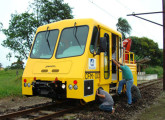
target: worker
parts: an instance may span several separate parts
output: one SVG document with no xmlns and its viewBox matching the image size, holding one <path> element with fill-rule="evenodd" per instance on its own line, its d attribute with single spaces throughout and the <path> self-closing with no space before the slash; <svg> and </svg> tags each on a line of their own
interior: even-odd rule
<svg viewBox="0 0 165 120">
<path fill-rule="evenodd" d="M 116 59 L 116 54 L 115 47 L 113 47 L 112 50 L 112 59 Z"/>
<path fill-rule="evenodd" d="M 111 112 L 113 114 L 115 112 L 115 108 L 113 108 L 114 102 L 112 97 L 109 93 L 105 91 L 101 88 L 99 88 L 98 90 L 97 88 L 96 94 L 99 98 L 99 99 L 102 103 L 99 107 L 100 109 L 104 111 Z"/>
<path fill-rule="evenodd" d="M 119 61 L 112 59 L 113 62 L 117 65 L 119 69 L 121 69 L 123 73 L 123 77 L 124 79 L 120 81 L 119 80 L 119 84 L 117 94 L 120 95 L 121 94 L 121 90 L 122 90 L 124 84 L 126 84 L 126 93 L 128 100 L 127 99 L 128 106 L 131 106 L 132 104 L 132 99 L 131 88 L 133 84 L 133 75 L 129 67 L 126 65 L 121 64 Z"/>
</svg>

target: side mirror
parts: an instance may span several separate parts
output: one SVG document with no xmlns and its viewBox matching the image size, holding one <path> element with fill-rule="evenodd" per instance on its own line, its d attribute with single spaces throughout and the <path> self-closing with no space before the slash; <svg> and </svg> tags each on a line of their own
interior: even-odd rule
<svg viewBox="0 0 165 120">
<path fill-rule="evenodd" d="M 107 41 L 106 37 L 101 37 L 100 40 L 100 52 L 105 52 L 107 49 Z"/>
</svg>

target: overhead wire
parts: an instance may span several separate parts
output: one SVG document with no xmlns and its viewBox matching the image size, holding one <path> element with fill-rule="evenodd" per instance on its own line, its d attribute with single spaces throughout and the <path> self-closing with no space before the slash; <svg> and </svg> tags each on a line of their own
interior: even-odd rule
<svg viewBox="0 0 165 120">
<path fill-rule="evenodd" d="M 114 19 L 117 20 L 117 18 L 104 9 L 102 8 L 91 0 L 87 0 L 90 2 L 98 8 L 110 16 Z"/>
<path fill-rule="evenodd" d="M 112 16 L 110 17 L 116 20 L 118 20 L 118 18 L 117 18 L 106 10 L 104 9 L 100 6 L 93 2 L 93 0 L 88 0 L 88 1 L 104 12 L 110 16 Z M 121 5 L 119 6 L 121 6 L 128 11 L 132 12 L 132 9 L 131 9 L 127 6 L 119 1 L 120 0 L 116 0 L 117 3 Z M 140 32 L 133 29 L 132 30 L 133 32 L 139 34 L 143 36 L 147 36 L 145 34 Z M 145 31 L 146 33 L 148 30 L 146 28 L 148 27 L 144 27 L 145 25 L 144 23 L 142 27 L 141 23 L 140 26 L 144 29 L 146 29 Z M 156 35 L 155 37 L 152 33 L 152 35 L 149 36 L 153 36 L 151 37 L 156 38 Z"/>
<path fill-rule="evenodd" d="M 117 2 L 124 8 L 130 11 L 131 13 L 133 10 L 129 8 L 129 7 L 122 3 L 118 0 L 115 1 Z M 146 26 L 144 23 L 142 27 L 141 23 L 140 25 L 144 30 L 145 28 L 145 32 L 147 32 L 147 28 L 146 30 L 147 27 L 143 27 Z M 138 34 L 142 34 L 144 36 L 146 35 L 143 33 L 139 33 L 141 32 L 136 31 L 133 29 L 131 30 Z M 157 37 L 153 35 L 149 35 L 152 36 L 154 38 L 155 38 Z"/>
<path fill-rule="evenodd" d="M 113 19 L 118 20 L 118 19 L 111 14 L 109 12 L 102 8 L 91 0 L 87 0 L 101 10 L 113 18 Z M 130 11 L 132 10 L 127 7 L 117 0 L 118 2 L 121 6 L 125 6 L 125 8 L 129 10 Z M 137 31 L 131 30 L 134 31 L 135 33 L 139 33 Z"/>
</svg>

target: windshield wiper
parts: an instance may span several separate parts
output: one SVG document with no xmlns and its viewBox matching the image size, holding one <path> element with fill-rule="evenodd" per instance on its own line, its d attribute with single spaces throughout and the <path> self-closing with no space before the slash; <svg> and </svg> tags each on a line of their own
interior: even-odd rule
<svg viewBox="0 0 165 120">
<path fill-rule="evenodd" d="M 45 37 L 45 38 L 47 42 L 48 46 L 50 50 L 51 52 L 51 50 L 48 38 L 49 38 L 50 31 L 48 29 L 50 27 L 47 27 L 47 32 L 46 30 Z M 48 36 L 47 34 L 48 31 Z M 47 36 L 46 37 L 46 35 L 47 35 Z"/>
<path fill-rule="evenodd" d="M 77 31 L 76 22 L 74 24 L 73 34 L 77 42 L 81 49 L 82 49 L 81 45 L 76 35 Z M 75 31 L 75 32 L 74 33 L 74 31 Z"/>
</svg>

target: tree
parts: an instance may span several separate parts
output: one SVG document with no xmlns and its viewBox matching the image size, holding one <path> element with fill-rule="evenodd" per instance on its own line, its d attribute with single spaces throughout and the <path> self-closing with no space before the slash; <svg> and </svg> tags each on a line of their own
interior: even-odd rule
<svg viewBox="0 0 165 120">
<path fill-rule="evenodd" d="M 10 60 L 12 56 L 13 55 L 9 52 L 6 56 L 6 57 L 10 62 Z"/>
<path fill-rule="evenodd" d="M 0 63 L 0 68 L 2 68 L 2 63 Z"/>
<path fill-rule="evenodd" d="M 120 17 L 118 20 L 118 23 L 116 24 L 117 30 L 118 31 L 122 33 L 122 39 L 125 39 L 126 38 L 126 34 L 130 34 L 130 33 L 132 29 L 127 20 Z"/>
<path fill-rule="evenodd" d="M 34 1 L 31 5 L 34 11 L 33 11 L 36 16 L 37 16 L 37 20 L 39 20 L 40 25 L 46 24 L 58 21 L 65 19 L 71 19 L 73 18 L 72 11 L 72 7 L 71 9 L 67 3 L 63 3 L 63 0 L 34 0 Z"/>
<path fill-rule="evenodd" d="M 33 9 L 33 13 L 26 12 L 21 14 L 17 14 L 17 13 L 11 15 L 11 19 L 9 23 L 9 28 L 7 29 L 2 29 L 3 33 L 6 35 L 7 39 L 3 41 L 2 46 L 7 47 L 19 55 L 21 58 L 26 59 L 27 59 L 32 43 L 33 37 L 34 39 L 35 32 L 38 26 L 49 23 L 59 21 L 57 20 L 68 19 L 73 18 L 71 9 L 66 3 L 63 3 L 63 0 L 34 0 L 34 2 L 35 3 L 31 4 L 30 8 Z"/>
<path fill-rule="evenodd" d="M 152 40 L 146 37 L 139 38 L 134 36 L 129 37 L 132 39 L 131 51 L 135 53 L 137 55 L 142 58 L 146 58 L 145 57 L 152 59 L 147 63 L 149 64 L 155 66 L 153 65 L 157 65 L 161 66 L 162 65 L 163 57 L 162 59 L 163 53 L 158 47 L 158 44 L 156 43 Z"/>
<path fill-rule="evenodd" d="M 10 67 L 10 69 L 23 69 L 24 62 L 23 62 L 21 57 L 20 56 L 16 56 L 17 60 L 17 62 L 12 63 Z"/>
<path fill-rule="evenodd" d="M 7 36 L 7 39 L 3 41 L 2 46 L 10 48 L 10 49 L 16 53 L 17 53 L 24 58 L 26 58 L 27 59 L 29 51 L 30 51 L 31 46 L 33 37 L 34 37 L 34 31 L 36 31 L 36 29 L 38 22 L 34 17 L 34 14 L 30 14 L 27 12 L 20 14 L 13 14 L 11 15 L 11 19 L 9 24 L 9 28 L 7 29 L 3 29 L 3 33 Z"/>
<path fill-rule="evenodd" d="M 2 31 L 3 25 L 0 21 L 0 31 Z"/>
</svg>

